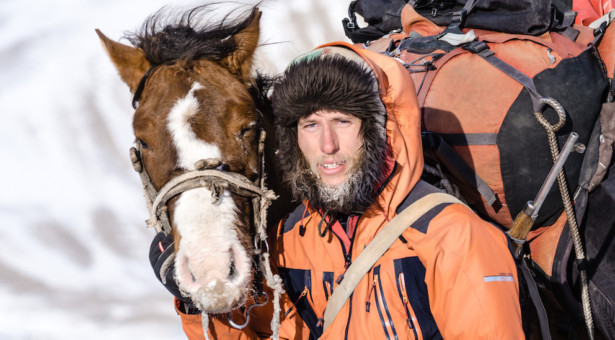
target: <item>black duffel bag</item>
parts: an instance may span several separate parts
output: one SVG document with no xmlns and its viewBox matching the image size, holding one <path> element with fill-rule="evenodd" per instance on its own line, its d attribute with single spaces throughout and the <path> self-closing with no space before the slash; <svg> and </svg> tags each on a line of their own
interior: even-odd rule
<svg viewBox="0 0 615 340">
<path fill-rule="evenodd" d="M 429 20 L 440 26 L 456 25 L 462 28 L 473 28 L 513 34 L 531 35 L 536 36 L 552 30 L 558 30 L 570 26 L 574 21 L 575 14 L 560 0 L 419 0 L 353 0 L 349 6 L 349 18 L 342 19 L 346 36 L 356 43 L 362 43 L 377 39 L 396 30 L 401 30 L 401 11 L 406 4 L 411 5 L 420 14 Z M 368 26 L 360 28 L 356 19 L 357 14 L 363 17 Z M 558 9 L 554 3 L 565 8 Z"/>
</svg>

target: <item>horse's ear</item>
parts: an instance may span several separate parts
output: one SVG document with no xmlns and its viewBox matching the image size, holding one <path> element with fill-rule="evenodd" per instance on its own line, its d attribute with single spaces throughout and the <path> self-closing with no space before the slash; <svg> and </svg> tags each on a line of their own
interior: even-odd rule
<svg viewBox="0 0 615 340">
<path fill-rule="evenodd" d="M 142 77 L 150 67 L 150 63 L 148 62 L 142 49 L 136 48 L 113 41 L 104 35 L 100 30 L 96 29 L 96 31 L 105 49 L 118 71 L 121 78 L 128 86 L 131 92 L 134 93 Z"/>
<path fill-rule="evenodd" d="M 262 12 L 258 8 L 254 8 L 249 20 L 250 20 L 249 24 L 242 30 L 233 36 L 237 46 L 236 50 L 226 58 L 222 60 L 222 64 L 226 66 L 231 72 L 238 75 L 243 78 L 248 78 L 251 73 L 253 57 L 256 48 L 258 44 L 260 29 L 259 25 Z"/>
</svg>

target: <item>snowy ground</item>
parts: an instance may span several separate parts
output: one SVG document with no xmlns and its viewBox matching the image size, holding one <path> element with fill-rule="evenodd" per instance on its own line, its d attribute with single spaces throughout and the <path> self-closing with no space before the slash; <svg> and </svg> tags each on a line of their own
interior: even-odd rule
<svg viewBox="0 0 615 340">
<path fill-rule="evenodd" d="M 145 17 L 171 1 L 155 0 L 54 0 L 1 0 L 0 5 L 0 206 L 0 339 L 184 339 L 169 295 L 154 277 L 147 259 L 149 244 L 155 232 L 145 229 L 146 210 L 137 176 L 133 171 L 128 158 L 128 149 L 132 144 L 130 96 L 103 51 L 94 30 L 99 27 L 108 37 L 118 40 L 126 30 L 137 29 Z M 264 6 L 262 42 L 273 44 L 260 48 L 259 65 L 268 72 L 279 72 L 295 56 L 325 42 L 345 39 L 340 21 L 347 15 L 347 1 L 317 1 L 268 1 Z M 173 5 L 195 5 L 203 2 L 173 1 Z"/>
</svg>

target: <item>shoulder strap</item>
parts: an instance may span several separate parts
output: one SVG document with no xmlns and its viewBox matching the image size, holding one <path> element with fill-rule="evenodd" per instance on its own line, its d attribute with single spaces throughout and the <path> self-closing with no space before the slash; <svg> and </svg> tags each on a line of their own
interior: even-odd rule
<svg viewBox="0 0 615 340">
<path fill-rule="evenodd" d="M 339 285 L 335 289 L 327 305 L 324 315 L 324 321 L 323 332 L 329 326 L 354 290 L 356 286 L 362 278 L 405 230 L 417 220 L 430 210 L 439 204 L 448 203 L 463 203 L 452 195 L 438 192 L 429 194 L 418 200 L 406 208 L 388 223 L 374 238 L 353 262 L 344 275 L 344 278 Z"/>
</svg>

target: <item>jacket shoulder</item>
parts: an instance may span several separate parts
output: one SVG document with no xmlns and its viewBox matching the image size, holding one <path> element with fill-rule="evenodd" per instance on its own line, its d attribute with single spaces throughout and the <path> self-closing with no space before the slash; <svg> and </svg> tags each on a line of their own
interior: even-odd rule
<svg viewBox="0 0 615 340">
<path fill-rule="evenodd" d="M 443 191 L 422 180 L 419 180 L 408 195 L 396 209 L 396 213 L 398 214 L 420 199 L 431 193 L 441 192 Z M 452 203 L 443 203 L 435 206 L 413 223 L 410 227 L 413 229 L 425 234 L 427 231 L 431 221 L 436 216 L 445 208 Z"/>
</svg>

